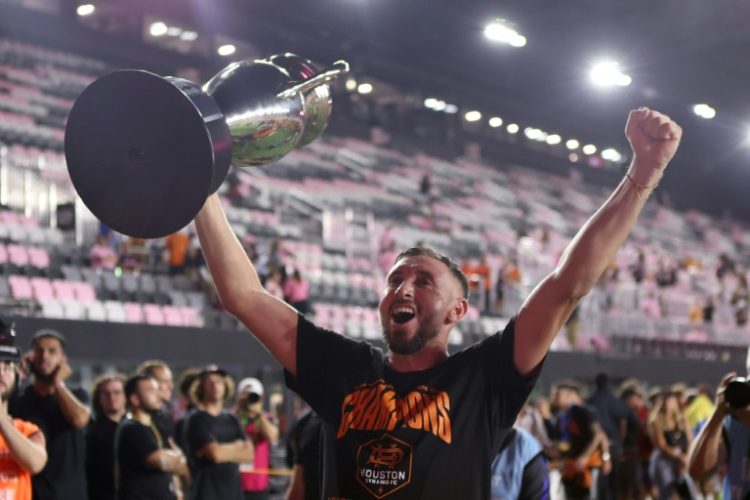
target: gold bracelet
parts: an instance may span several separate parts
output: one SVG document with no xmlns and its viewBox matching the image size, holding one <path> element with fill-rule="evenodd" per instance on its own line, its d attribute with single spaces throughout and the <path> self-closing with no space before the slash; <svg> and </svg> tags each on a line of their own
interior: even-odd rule
<svg viewBox="0 0 750 500">
<path fill-rule="evenodd" d="M 629 172 L 626 172 L 626 177 L 630 183 L 634 185 L 638 190 L 652 189 L 656 188 L 658 186 L 658 182 L 655 184 L 651 185 L 641 184 L 634 180 L 632 176 L 631 176 Z"/>
</svg>

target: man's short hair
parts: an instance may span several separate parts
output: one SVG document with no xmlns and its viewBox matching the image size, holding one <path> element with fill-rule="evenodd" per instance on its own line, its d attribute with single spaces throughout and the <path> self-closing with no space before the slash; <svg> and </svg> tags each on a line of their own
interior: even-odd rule
<svg viewBox="0 0 750 500">
<path fill-rule="evenodd" d="M 403 251 L 396 257 L 395 261 L 396 263 L 405 258 L 425 256 L 432 258 L 441 262 L 448 267 L 451 272 L 461 285 L 464 299 L 469 299 L 469 288 L 468 279 L 457 264 L 447 256 L 430 247 L 420 246 L 415 246 Z"/>
<path fill-rule="evenodd" d="M 555 385 L 555 388 L 559 390 L 561 389 L 573 391 L 579 395 L 583 394 L 582 393 L 582 388 L 580 384 L 576 381 L 571 379 L 561 381 Z"/>
<path fill-rule="evenodd" d="M 156 374 L 157 370 L 162 369 L 168 370 L 170 368 L 166 362 L 159 360 L 147 360 L 140 364 L 136 369 L 136 373 L 147 375 L 156 378 Z"/>
<path fill-rule="evenodd" d="M 146 380 L 155 380 L 152 376 L 140 373 L 136 373 L 127 379 L 125 383 L 124 389 L 126 398 L 128 404 L 130 404 L 130 398 L 132 395 L 137 393 L 140 382 Z"/>
<path fill-rule="evenodd" d="M 92 405 L 95 415 L 99 416 L 103 414 L 103 410 L 99 401 L 104 385 L 112 381 L 118 381 L 125 385 L 127 379 L 125 375 L 121 373 L 106 373 L 97 377 L 92 384 Z"/>
<path fill-rule="evenodd" d="M 37 331 L 33 336 L 30 343 L 31 347 L 35 349 L 37 341 L 44 338 L 54 338 L 58 340 L 64 351 L 67 343 L 65 336 L 61 333 L 53 329 L 49 328 L 45 328 Z"/>
</svg>

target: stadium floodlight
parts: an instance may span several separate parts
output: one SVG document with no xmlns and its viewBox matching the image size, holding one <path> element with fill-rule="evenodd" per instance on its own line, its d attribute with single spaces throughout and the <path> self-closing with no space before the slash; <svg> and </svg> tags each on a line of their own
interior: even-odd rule
<svg viewBox="0 0 750 500">
<path fill-rule="evenodd" d="M 166 34 L 168 30 L 168 26 L 164 22 L 158 21 L 154 22 L 150 25 L 149 32 L 153 37 L 158 37 L 162 36 Z"/>
<path fill-rule="evenodd" d="M 556 134 L 552 134 L 547 136 L 546 141 L 548 145 L 555 145 L 560 144 L 560 143 L 562 139 L 560 135 Z"/>
<path fill-rule="evenodd" d="M 495 128 L 502 126 L 503 122 L 502 118 L 497 116 L 494 116 L 489 119 L 488 123 L 490 127 Z"/>
<path fill-rule="evenodd" d="M 78 5 L 77 10 L 76 8 L 77 15 L 82 17 L 84 16 L 88 16 L 94 13 L 95 11 L 95 6 L 92 4 L 80 4 L 82 5 Z"/>
<path fill-rule="evenodd" d="M 180 38 L 181 40 L 186 41 L 195 41 L 198 37 L 198 33 L 194 31 L 186 30 L 181 33 Z"/>
<path fill-rule="evenodd" d="M 453 104 L 445 104 L 444 111 L 446 113 L 450 114 L 454 114 L 458 112 L 458 106 L 457 106 Z"/>
<path fill-rule="evenodd" d="M 487 39 L 495 42 L 504 43 L 512 46 L 518 48 L 525 46 L 527 41 L 526 37 L 521 34 L 502 19 L 497 19 L 487 24 L 484 30 L 484 34 Z"/>
<path fill-rule="evenodd" d="M 368 94 L 370 94 L 373 90 L 373 85 L 365 82 L 358 85 L 357 89 L 358 93 L 363 95 Z"/>
<path fill-rule="evenodd" d="M 357 86 L 357 81 L 353 78 L 348 78 L 345 83 L 345 87 L 348 91 L 353 92 L 356 90 Z"/>
<path fill-rule="evenodd" d="M 507 132 L 510 134 L 517 134 L 520 129 L 519 125 L 515 123 L 510 123 L 506 128 Z"/>
<path fill-rule="evenodd" d="M 169 36 L 175 37 L 179 37 L 182 33 L 182 29 L 180 27 L 174 26 L 169 26 L 166 34 Z"/>
<path fill-rule="evenodd" d="M 584 154 L 588 155 L 592 155 L 596 153 L 597 149 L 595 145 L 591 144 L 586 144 L 588 145 L 583 146 L 582 150 Z"/>
<path fill-rule="evenodd" d="M 709 105 L 704 103 L 700 103 L 693 106 L 693 112 L 698 116 L 705 119 L 713 119 L 716 115 L 716 110 Z"/>
<path fill-rule="evenodd" d="M 622 156 L 616 149 L 610 148 L 602 150 L 601 155 L 603 159 L 614 162 L 619 162 L 622 160 Z"/>
<path fill-rule="evenodd" d="M 577 149 L 580 145 L 579 141 L 575 139 L 568 139 L 565 144 L 567 149 L 572 150 L 573 150 Z"/>
<path fill-rule="evenodd" d="M 619 86 L 624 87 L 630 85 L 632 81 L 631 77 L 620 70 L 619 63 L 612 61 L 603 61 L 595 64 L 589 71 L 589 78 L 594 84 L 600 87 L 608 87 Z"/>
<path fill-rule="evenodd" d="M 235 45 L 231 44 L 226 44 L 219 47 L 218 46 L 217 53 L 220 55 L 225 57 L 233 54 L 237 51 Z"/>
<path fill-rule="evenodd" d="M 429 109 L 434 109 L 438 102 L 438 99 L 431 97 L 424 99 L 424 106 Z"/>
<path fill-rule="evenodd" d="M 464 119 L 468 122 L 475 122 L 481 120 L 482 116 L 481 112 L 476 110 L 469 110 L 471 111 L 467 111 L 464 115 Z"/>
</svg>

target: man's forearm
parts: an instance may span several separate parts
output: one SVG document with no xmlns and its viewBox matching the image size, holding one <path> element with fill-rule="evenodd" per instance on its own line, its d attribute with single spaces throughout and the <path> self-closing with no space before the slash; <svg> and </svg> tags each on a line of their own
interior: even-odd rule
<svg viewBox="0 0 750 500">
<path fill-rule="evenodd" d="M 217 195 L 213 195 L 208 198 L 203 208 L 195 219 L 196 229 L 205 259 L 213 278 L 223 305 L 231 312 L 237 309 L 233 301 L 241 299 L 253 291 L 262 292 L 263 288 L 257 273 L 237 238 L 232 230 L 221 206 L 221 201 Z"/>
<path fill-rule="evenodd" d="M 41 471 L 47 463 L 47 454 L 44 446 L 33 442 L 31 439 L 23 435 L 14 425 L 11 417 L 6 415 L 0 419 L 0 431 L 7 444 L 12 460 L 17 463 L 20 467 L 29 472 L 33 475 Z"/>
<path fill-rule="evenodd" d="M 79 429 L 83 429 L 88 424 L 90 417 L 90 410 L 82 403 L 75 396 L 63 383 L 57 383 L 55 393 L 58 403 L 63 414 L 69 424 Z"/>
<path fill-rule="evenodd" d="M 719 451 L 721 444 L 724 415 L 721 411 L 714 411 L 709 420 L 704 426 L 697 437 L 693 442 L 691 446 L 688 458 L 688 470 L 690 475 L 695 479 L 700 479 L 707 473 L 711 471 L 717 466 Z"/>
</svg>

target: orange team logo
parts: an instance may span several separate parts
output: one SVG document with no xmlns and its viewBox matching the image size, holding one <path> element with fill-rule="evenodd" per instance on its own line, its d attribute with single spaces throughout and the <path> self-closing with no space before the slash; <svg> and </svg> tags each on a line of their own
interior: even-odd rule
<svg viewBox="0 0 750 500">
<path fill-rule="evenodd" d="M 382 380 L 360 385 L 343 400 L 340 426 L 337 433 L 337 438 L 342 438 L 350 430 L 364 430 L 368 431 L 381 430 L 393 431 L 398 425 L 430 433 L 449 444 L 452 440 L 450 414 L 450 398 L 447 392 L 421 386 L 402 397 L 397 396 L 393 387 Z M 383 449 L 384 457 L 387 450 Z"/>
<path fill-rule="evenodd" d="M 379 499 L 383 498 L 411 483 L 412 459 L 412 453 L 413 449 L 411 445 L 388 434 L 385 434 L 360 446 L 357 453 L 357 471 L 356 480 L 373 496 Z"/>
</svg>

